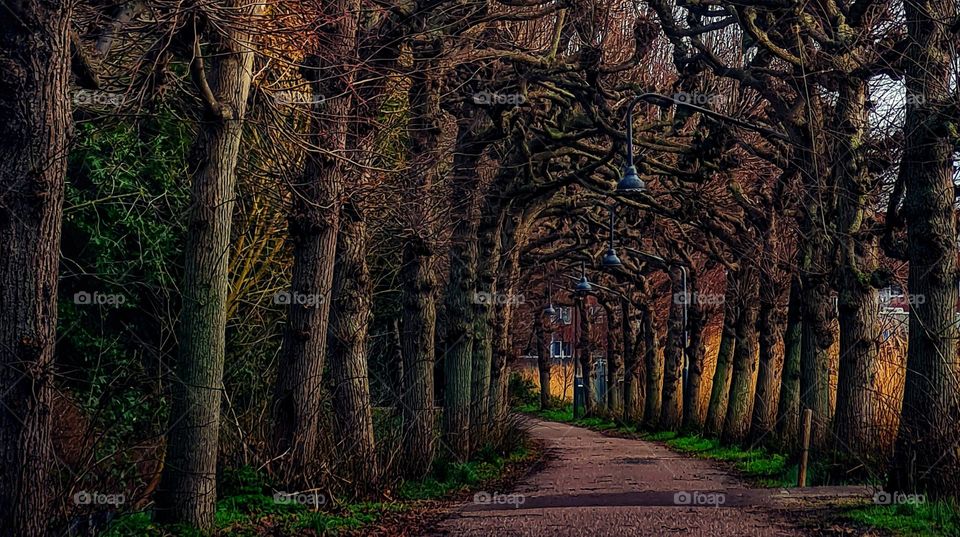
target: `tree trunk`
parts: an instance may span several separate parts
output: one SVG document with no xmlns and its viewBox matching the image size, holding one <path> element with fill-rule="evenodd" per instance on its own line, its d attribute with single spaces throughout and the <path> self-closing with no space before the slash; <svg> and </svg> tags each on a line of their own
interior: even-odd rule
<svg viewBox="0 0 960 537">
<path fill-rule="evenodd" d="M 830 291 L 828 258 L 829 254 L 828 239 L 815 226 L 808 239 L 801 271 L 802 288 L 801 379 L 801 405 L 803 409 L 810 408 L 813 412 L 811 443 L 814 449 L 825 449 L 829 436 L 829 426 L 831 417 L 829 376 L 831 366 L 828 351 L 835 338 L 833 322 L 835 312 Z"/>
<path fill-rule="evenodd" d="M 664 362 L 658 350 L 659 345 L 652 311 L 645 305 L 642 309 L 642 327 L 644 342 L 644 361 L 646 372 L 645 405 L 644 410 L 644 423 L 646 427 L 653 428 L 657 425 L 661 411 L 661 398 L 664 370 Z"/>
<path fill-rule="evenodd" d="M 273 404 L 273 437 L 275 456 L 284 455 L 278 473 L 290 486 L 306 488 L 316 485 L 322 460 L 318 451 L 321 433 L 322 378 L 327 350 L 331 295 L 335 270 L 337 239 L 340 229 L 341 196 L 345 183 L 345 161 L 331 155 L 345 154 L 351 122 L 358 105 L 351 96 L 355 71 L 338 63 L 354 58 L 357 29 L 355 1 L 345 1 L 328 5 L 331 11 L 337 13 L 324 36 L 323 45 L 326 53 L 311 58 L 308 62 L 313 80 L 312 91 L 323 103 L 323 110 L 314 110 L 311 120 L 311 144 L 326 152 L 308 152 L 302 184 L 297 186 L 293 196 L 293 213 L 289 219 L 289 230 L 293 248 L 291 291 L 285 296 L 288 306 L 288 318 L 282 341 L 277 382 Z M 355 224 L 347 224 L 348 231 L 360 231 Z"/>
<path fill-rule="evenodd" d="M 687 347 L 689 366 L 687 381 L 687 387 L 684 393 L 683 414 L 683 425 L 684 429 L 700 432 L 703 428 L 705 418 L 701 403 L 703 387 L 703 373 L 706 356 L 706 344 L 704 332 L 707 324 L 706 312 L 702 300 L 691 300 L 688 305 L 688 327 L 689 341 Z M 691 269 L 688 275 L 688 285 L 694 296 L 703 296 L 699 288 L 697 275 Z"/>
<path fill-rule="evenodd" d="M 408 240 L 404 247 L 402 279 L 403 285 L 403 326 L 404 386 L 401 400 L 403 419 L 403 448 L 406 476 L 413 478 L 422 477 L 430 468 L 434 455 L 435 412 L 434 403 L 434 351 L 436 316 L 435 301 L 436 285 L 433 258 L 427 246 Z"/>
<path fill-rule="evenodd" d="M 375 445 L 369 383 L 367 350 L 369 325 L 372 319 L 373 286 L 367 262 L 368 236 L 362 207 L 353 200 L 344 205 L 340 223 L 341 228 L 336 251 L 336 268 L 334 277 L 329 331 L 330 351 L 330 368 L 334 383 L 333 400 L 337 438 L 343 443 L 338 451 L 345 459 L 347 475 L 356 493 L 361 496 L 371 494 L 378 488 L 379 470 Z"/>
<path fill-rule="evenodd" d="M 791 453 L 798 449 L 798 445 L 800 430 L 800 367 L 802 322 L 800 309 L 802 297 L 799 279 L 795 274 L 791 279 L 786 331 L 784 337 L 784 360 L 777 414 L 777 429 L 778 443 L 781 448 Z"/>
<path fill-rule="evenodd" d="M 156 519 L 163 523 L 183 523 L 206 531 L 214 526 L 218 440 L 224 359 L 232 217 L 235 197 L 235 173 L 252 73 L 253 53 L 249 37 L 232 25 L 227 34 L 212 37 L 218 49 L 209 84 L 215 103 L 208 103 L 191 158 L 192 180 L 191 204 L 186 230 L 182 315 L 180 321 L 180 338 L 170 412 L 170 427 L 163 473 L 156 497 Z M 243 12 L 250 10 L 249 4 L 242 0 L 232 6 Z M 203 66 L 196 62 L 193 67 L 199 72 Z"/>
<path fill-rule="evenodd" d="M 872 182 L 860 142 L 867 130 L 867 87 L 864 81 L 850 78 L 841 85 L 837 107 L 840 124 L 835 137 L 838 148 L 837 162 L 834 166 L 835 182 L 843 194 L 838 197 L 838 213 L 840 256 L 838 271 L 838 313 L 840 337 L 840 358 L 836 407 L 833 424 L 834 453 L 845 455 L 859 462 L 881 460 L 884 449 L 881 444 L 879 416 L 881 403 L 876 378 L 879 371 L 878 351 L 880 340 L 878 317 L 878 293 L 871 280 L 878 265 L 877 237 L 863 228 L 873 221 L 870 213 Z"/>
<path fill-rule="evenodd" d="M 436 414 L 434 396 L 437 273 L 435 251 L 434 209 L 431 196 L 439 171 L 439 162 L 436 154 L 441 132 L 440 81 L 437 77 L 437 60 L 441 52 L 441 42 L 434 40 L 416 38 L 412 44 L 414 65 L 411 75 L 411 85 L 408 93 L 411 118 L 408 125 L 409 145 L 407 149 L 411 184 L 408 197 L 412 200 L 407 227 L 410 231 L 403 244 L 403 262 L 400 274 L 403 308 L 404 389 L 401 399 L 403 407 L 403 447 L 406 477 L 421 478 L 431 467 L 434 455 Z"/>
<path fill-rule="evenodd" d="M 622 391 L 623 387 L 624 367 L 622 352 L 618 347 L 616 333 L 618 328 L 613 307 L 604 302 L 607 321 L 607 341 L 606 358 L 607 362 L 606 375 L 607 390 L 606 395 L 606 406 L 610 416 L 614 417 L 622 415 L 623 403 Z"/>
<path fill-rule="evenodd" d="M 737 345 L 736 332 L 736 322 L 739 310 L 738 304 L 739 296 L 737 280 L 738 276 L 734 271 L 728 271 L 726 277 L 726 287 L 724 297 L 724 317 L 720 342 L 708 409 L 706 424 L 706 433 L 718 437 L 722 431 L 728 403 L 729 392 L 732 375 L 732 364 L 734 351 Z"/>
<path fill-rule="evenodd" d="M 495 304 L 495 330 L 493 362 L 491 366 L 491 397 L 489 413 L 491 417 L 494 440 L 499 442 L 509 409 L 508 392 L 509 371 L 507 366 L 512 350 L 510 335 L 514 305 L 519 299 L 516 293 L 516 283 L 519 279 L 520 269 L 520 251 L 525 239 L 528 216 L 524 213 L 508 215 L 502 229 L 501 250 L 507 254 L 502 257 L 496 285 L 497 293 L 490 297 Z"/>
<path fill-rule="evenodd" d="M 721 436 L 724 443 L 735 444 L 744 443 L 750 431 L 751 415 L 758 363 L 758 335 L 757 331 L 759 280 L 756 267 L 746 266 L 741 269 L 741 283 L 739 311 L 736 326 L 737 342 L 733 357 L 732 372 L 726 418 Z"/>
<path fill-rule="evenodd" d="M 591 329 L 591 322 L 588 312 L 585 298 L 577 298 L 577 314 L 580 330 L 577 346 L 577 356 L 580 363 L 581 377 L 584 384 L 584 416 L 591 416 L 595 410 L 595 404 L 597 400 L 595 390 L 595 370 L 592 355 L 593 347 Z"/>
<path fill-rule="evenodd" d="M 753 408 L 750 437 L 753 444 L 772 443 L 775 439 L 773 434 L 776 426 L 777 410 L 783 365 L 783 338 L 786 321 L 786 313 L 782 305 L 783 295 L 781 283 L 777 276 L 778 268 L 766 265 L 760 274 L 761 282 L 759 300 L 760 304 L 757 328 L 759 335 L 759 364 Z M 767 249 L 772 259 L 774 247 Z"/>
<path fill-rule="evenodd" d="M 59 252 L 67 150 L 71 124 L 70 100 L 68 95 L 71 3 L 27 1 L 7 4 L 0 23 L 0 121 L 0 240 L 5 252 L 0 258 L 0 441 L 0 536 L 44 537 L 51 515 L 51 471 L 55 468 L 52 441 L 53 354 L 56 337 Z"/>
<path fill-rule="evenodd" d="M 551 374 L 550 343 L 547 337 L 544 315 L 537 314 L 537 318 L 535 328 L 535 332 L 538 360 L 537 360 L 540 390 L 540 409 L 545 410 L 551 408 L 551 386 L 550 388 Z"/>
<path fill-rule="evenodd" d="M 495 273 L 498 269 L 501 249 L 500 231 L 502 224 L 502 214 L 496 201 L 489 201 L 484 208 L 479 231 L 479 269 L 477 275 L 476 291 L 471 299 L 474 304 L 474 341 L 472 361 L 471 410 L 471 428 L 470 437 L 474 448 L 480 448 L 488 439 L 490 429 L 489 406 L 491 383 L 491 370 L 493 359 L 493 338 L 494 312 L 489 300 L 477 300 L 482 297 L 496 295 L 496 280 Z"/>
<path fill-rule="evenodd" d="M 472 448 L 470 435 L 473 352 L 475 344 L 473 306 L 472 302 L 477 280 L 479 209 L 480 184 L 475 178 L 482 147 L 472 136 L 474 125 L 469 116 L 459 122 L 458 137 L 460 141 L 454 156 L 452 205 L 456 213 L 463 215 L 454 226 L 449 262 L 449 276 L 445 301 L 446 331 L 444 413 L 443 422 L 445 441 L 452 453 L 461 461 L 467 461 Z"/>
<path fill-rule="evenodd" d="M 624 371 L 623 410 L 622 418 L 624 423 L 637 424 L 642 420 L 643 404 L 643 384 L 642 371 L 643 343 L 638 324 L 632 316 L 631 303 L 626 297 L 620 297 L 621 315 L 621 336 L 623 340 Z"/>
<path fill-rule="evenodd" d="M 684 336 L 684 302 L 690 298 L 684 295 L 681 271 L 677 266 L 670 270 L 672 299 L 668 319 L 667 342 L 664 352 L 664 377 L 662 391 L 662 401 L 659 428 L 663 430 L 677 431 L 681 427 L 682 411 L 683 352 L 685 347 Z"/>
<path fill-rule="evenodd" d="M 909 342 L 903 413 L 898 434 L 890 482 L 892 490 L 923 490 L 938 496 L 960 496 L 960 452 L 956 448 L 957 432 L 960 428 L 960 362 L 957 358 L 957 330 L 956 231 L 951 143 L 947 119 L 941 109 L 950 92 L 953 61 L 956 53 L 948 25 L 957 12 L 956 0 L 935 0 L 921 5 L 906 4 L 908 39 L 906 81 L 908 95 L 923 96 L 923 104 L 908 105 L 904 131 L 912 134 L 906 138 L 900 170 L 906 189 L 903 213 L 908 235 L 909 276 L 908 285 L 914 304 L 910 305 Z"/>
</svg>

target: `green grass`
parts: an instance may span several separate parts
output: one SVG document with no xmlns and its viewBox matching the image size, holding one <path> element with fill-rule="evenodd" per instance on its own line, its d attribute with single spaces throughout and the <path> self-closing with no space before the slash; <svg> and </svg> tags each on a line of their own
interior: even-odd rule
<svg viewBox="0 0 960 537">
<path fill-rule="evenodd" d="M 745 476 L 764 486 L 770 487 L 789 486 L 796 481 L 790 482 L 792 468 L 787 465 L 787 457 L 782 454 L 769 452 L 763 449 L 745 449 L 735 446 L 725 446 L 720 444 L 719 440 L 695 435 L 679 435 L 672 433 L 655 433 L 644 437 L 649 439 L 663 441 L 671 448 L 679 452 L 702 458 L 733 463 L 734 467 Z"/>
<path fill-rule="evenodd" d="M 491 449 L 484 449 L 477 453 L 476 459 L 465 463 L 438 461 L 429 476 L 421 480 L 403 482 L 398 489 L 399 501 L 390 503 L 372 502 L 324 505 L 317 511 L 299 503 L 277 503 L 260 475 L 248 468 L 225 474 L 221 483 L 224 497 L 218 501 L 215 522 L 217 535 L 242 537 L 264 535 L 300 535 L 311 530 L 323 535 L 335 535 L 343 531 L 356 530 L 377 522 L 386 514 L 402 512 L 412 509 L 417 500 L 439 499 L 500 478 L 510 465 L 528 460 L 533 455 L 525 446 L 520 446 L 504 456 Z M 103 535 L 107 537 L 159 537 L 170 535 L 193 537 L 201 535 L 196 529 L 176 526 L 161 527 L 153 523 L 148 512 L 125 514 L 114 521 Z"/>
<path fill-rule="evenodd" d="M 873 505 L 851 509 L 844 514 L 845 518 L 877 528 L 884 529 L 902 536 L 930 537 L 951 536 L 960 535 L 960 510 L 956 504 L 945 502 L 928 502 L 930 503 L 893 505 Z"/>
<path fill-rule="evenodd" d="M 334 535 L 343 530 L 357 529 L 376 522 L 385 514 L 409 510 L 411 505 L 403 503 L 383 503 L 369 502 L 344 505 L 333 511 L 313 511 L 304 505 L 276 503 L 272 497 L 261 494 L 251 494 L 229 497 L 218 502 L 215 520 L 217 535 L 256 536 L 264 534 L 260 524 L 271 527 L 272 534 L 293 535 L 303 534 L 303 530 L 311 529 L 322 535 Z M 104 537 L 158 537 L 168 535 L 191 537 L 203 535 L 195 529 L 175 526 L 162 528 L 151 521 L 149 513 L 141 512 L 122 516 L 104 533 Z"/>
<path fill-rule="evenodd" d="M 556 407 L 544 410 L 540 410 L 538 402 L 537 404 L 526 404 L 515 407 L 515 411 L 535 415 L 549 421 L 560 422 L 602 431 L 609 430 L 614 430 L 625 433 L 637 433 L 637 427 L 630 425 L 624 425 L 605 417 L 585 417 L 574 419 L 572 405 L 566 404 L 561 407 Z"/>
<path fill-rule="evenodd" d="M 504 457 L 491 450 L 481 450 L 477 455 L 475 460 L 462 463 L 442 462 L 436 465 L 430 476 L 418 481 L 407 481 L 401 484 L 398 490 L 399 498 L 405 500 L 415 500 L 436 499 L 466 490 L 481 483 L 495 479 L 503 474 L 508 464 L 524 461 L 531 455 L 527 447 L 520 447 Z"/>
</svg>

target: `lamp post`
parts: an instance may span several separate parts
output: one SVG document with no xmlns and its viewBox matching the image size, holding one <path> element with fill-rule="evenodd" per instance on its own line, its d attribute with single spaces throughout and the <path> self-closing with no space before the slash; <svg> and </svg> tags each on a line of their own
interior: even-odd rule
<svg viewBox="0 0 960 537">
<path fill-rule="evenodd" d="M 627 107 L 626 118 L 626 128 L 627 132 L 626 149 L 626 164 L 623 175 L 617 186 L 616 190 L 618 194 L 633 194 L 646 191 L 646 185 L 639 177 L 634 163 L 633 138 L 633 131 L 632 126 L 634 109 L 639 102 L 645 100 L 652 98 L 665 98 L 667 97 L 654 93 L 644 93 L 634 98 Z"/>
<path fill-rule="evenodd" d="M 641 101 L 650 101 L 660 106 L 681 105 L 717 120 L 758 132 L 769 138 L 774 138 L 789 143 L 795 143 L 786 134 L 767 128 L 724 115 L 712 110 L 691 103 L 678 100 L 674 97 L 651 92 L 647 92 L 636 96 L 628 106 L 626 114 L 627 139 L 626 150 L 627 163 L 623 175 L 616 188 L 617 194 L 635 194 L 646 190 L 646 185 L 639 177 L 634 162 L 632 128 L 634 107 Z"/>
<path fill-rule="evenodd" d="M 593 291 L 593 285 L 589 281 L 586 276 L 585 271 L 585 263 L 581 261 L 581 276 L 578 282 L 574 288 L 574 294 L 579 297 L 584 297 Z"/>
<path fill-rule="evenodd" d="M 617 254 L 615 248 L 615 215 L 616 203 L 609 205 L 609 247 L 608 249 L 602 258 L 601 265 L 605 267 L 613 267 L 622 266 L 622 263 Z"/>
<path fill-rule="evenodd" d="M 548 283 L 548 306 L 543 310 L 543 314 L 548 316 L 552 323 L 557 315 L 557 311 L 554 307 L 552 303 L 552 283 Z"/>
</svg>

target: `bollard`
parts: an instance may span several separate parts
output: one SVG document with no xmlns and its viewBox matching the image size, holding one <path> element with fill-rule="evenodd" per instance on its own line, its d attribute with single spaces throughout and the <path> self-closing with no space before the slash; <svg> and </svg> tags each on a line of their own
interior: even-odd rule
<svg viewBox="0 0 960 537">
<path fill-rule="evenodd" d="M 812 409 L 805 409 L 803 415 L 802 442 L 802 451 L 800 464 L 798 474 L 798 487 L 805 487 L 809 453 L 812 421 Z"/>
<path fill-rule="evenodd" d="M 585 408 L 585 389 L 584 382 L 582 377 L 576 377 L 574 381 L 574 390 L 573 413 L 574 420 L 583 416 Z"/>
</svg>

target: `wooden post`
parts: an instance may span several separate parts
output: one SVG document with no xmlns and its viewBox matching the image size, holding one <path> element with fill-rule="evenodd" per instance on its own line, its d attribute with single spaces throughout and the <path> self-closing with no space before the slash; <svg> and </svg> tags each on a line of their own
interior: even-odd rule
<svg viewBox="0 0 960 537">
<path fill-rule="evenodd" d="M 806 478 L 808 463 L 812 421 L 812 410 L 808 408 L 804 410 L 803 416 L 802 439 L 802 452 L 798 475 L 798 487 L 806 487 Z"/>
</svg>

